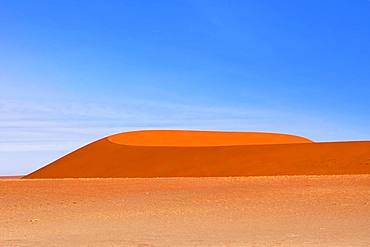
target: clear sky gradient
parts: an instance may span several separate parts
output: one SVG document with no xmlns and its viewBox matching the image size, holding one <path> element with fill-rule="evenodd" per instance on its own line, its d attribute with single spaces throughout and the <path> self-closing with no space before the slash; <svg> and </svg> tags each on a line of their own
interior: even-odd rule
<svg viewBox="0 0 370 247">
<path fill-rule="evenodd" d="M 99 138 L 122 131 L 142 129 L 197 129 L 282 132 L 305 136 L 316 141 L 370 140 L 370 0 L 347 1 L 340 0 L 270 1 L 259 0 L 243 1 L 192 0 L 120 1 L 33 1 L 1 0 L 0 8 L 0 175 L 25 174 L 81 146 Z"/>
</svg>

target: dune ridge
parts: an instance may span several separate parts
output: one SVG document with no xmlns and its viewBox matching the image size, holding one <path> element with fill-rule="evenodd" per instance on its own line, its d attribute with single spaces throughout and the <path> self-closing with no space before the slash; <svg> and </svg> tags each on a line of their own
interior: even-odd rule
<svg viewBox="0 0 370 247">
<path fill-rule="evenodd" d="M 55 178 L 134 177 L 217 177 L 240 176 L 264 176 L 287 175 L 332 175 L 355 174 L 370 174 L 370 141 L 350 142 L 314 143 L 303 138 L 304 143 L 266 144 L 262 145 L 258 144 L 212 146 L 161 146 L 157 145 L 145 146 L 118 144 L 111 140 L 117 141 L 116 136 L 121 138 L 126 134 L 122 134 L 101 139 L 77 150 L 28 175 L 23 178 Z"/>
<path fill-rule="evenodd" d="M 120 133 L 107 137 L 108 140 L 114 143 L 118 144 L 134 146 L 220 146 L 243 145 L 254 145 L 277 144 L 300 143 L 312 143 L 312 141 L 303 137 L 292 135 L 275 133 L 255 132 L 234 132 L 212 131 L 175 130 L 146 130 L 142 131 L 135 131 Z"/>
</svg>

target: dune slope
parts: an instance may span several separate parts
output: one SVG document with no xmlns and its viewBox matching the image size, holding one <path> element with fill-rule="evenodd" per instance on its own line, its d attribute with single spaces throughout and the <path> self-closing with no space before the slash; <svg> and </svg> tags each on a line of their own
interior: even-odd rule
<svg viewBox="0 0 370 247">
<path fill-rule="evenodd" d="M 347 142 L 325 143 L 313 143 L 303 138 L 301 143 L 256 145 L 254 141 L 252 146 L 245 141 L 245 145 L 233 145 L 229 142 L 223 146 L 215 146 L 215 143 L 196 143 L 196 145 L 170 146 L 153 145 L 149 142 L 141 143 L 146 145 L 131 145 L 123 144 L 125 141 L 115 139 L 111 136 L 92 143 L 67 155 L 56 161 L 24 177 L 27 178 L 68 178 L 109 177 L 179 177 L 250 176 L 299 175 L 329 175 L 352 174 L 370 174 L 370 142 Z M 178 141 L 174 143 L 178 145 L 184 145 Z"/>
</svg>

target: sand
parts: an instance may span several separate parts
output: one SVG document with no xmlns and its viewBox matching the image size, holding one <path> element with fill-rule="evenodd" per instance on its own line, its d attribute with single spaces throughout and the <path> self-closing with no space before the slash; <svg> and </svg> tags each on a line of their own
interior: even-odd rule
<svg viewBox="0 0 370 247">
<path fill-rule="evenodd" d="M 177 131 L 145 131 L 120 134 L 101 139 L 77 150 L 20 179 L 12 178 L 0 179 L 0 246 L 206 246 L 370 246 L 370 141 L 350 142 L 315 143 L 302 137 L 265 133 L 237 133 Z"/>
<path fill-rule="evenodd" d="M 370 174 L 370 141 L 352 142 L 337 142 L 315 143 L 305 138 L 284 134 L 245 132 L 186 131 L 170 130 L 150 130 L 121 133 L 107 137 L 85 146 L 24 177 L 27 178 L 77 178 L 162 177 L 216 177 L 239 176 L 311 175 L 335 175 L 358 174 Z"/>
<path fill-rule="evenodd" d="M 347 176 L 286 176 L 264 177 L 202 178 L 84 179 L 0 179 L 0 246 L 104 246 L 217 246 L 370 246 L 370 175 L 349 175 Z"/>
<path fill-rule="evenodd" d="M 135 146 L 112 143 L 107 137 L 73 152 L 62 158 L 30 174 L 25 178 L 40 178 L 117 177 L 213 177 L 236 176 L 264 176 L 287 175 L 334 175 L 357 174 L 370 174 L 370 141 L 356 142 L 308 143 L 288 144 L 256 145 L 216 146 Z"/>
</svg>

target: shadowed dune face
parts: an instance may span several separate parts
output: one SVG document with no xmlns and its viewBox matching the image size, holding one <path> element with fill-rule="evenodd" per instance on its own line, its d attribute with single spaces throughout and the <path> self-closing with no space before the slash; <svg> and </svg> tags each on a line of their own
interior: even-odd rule
<svg viewBox="0 0 370 247">
<path fill-rule="evenodd" d="M 110 136 L 108 140 L 114 143 L 118 144 L 136 146 L 213 146 L 249 145 L 272 144 L 305 143 L 311 143 L 312 141 L 302 137 L 292 135 L 272 133 L 254 132 L 232 132 L 210 131 L 197 131 L 175 130 L 148 130 L 144 131 L 137 131 L 122 133 Z"/>
<path fill-rule="evenodd" d="M 116 177 L 216 177 L 239 176 L 264 176 L 287 175 L 330 175 L 353 174 L 370 174 L 370 142 L 348 142 L 326 143 L 301 143 L 254 145 L 240 145 L 206 146 L 186 145 L 185 139 L 181 139 L 182 146 L 171 146 L 151 145 L 152 138 L 146 139 L 146 146 L 121 144 L 126 134 L 121 134 L 102 139 L 77 150 L 24 177 L 27 178 L 71 178 Z M 130 142 L 125 139 L 125 143 L 140 143 L 140 141 Z M 158 138 L 161 132 L 155 132 Z M 179 145 L 178 139 L 173 144 Z M 115 143 L 121 140 L 120 144 Z M 197 145 L 201 144 L 200 140 Z"/>
</svg>

